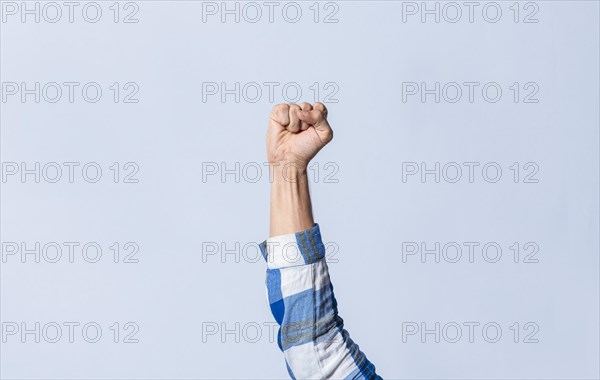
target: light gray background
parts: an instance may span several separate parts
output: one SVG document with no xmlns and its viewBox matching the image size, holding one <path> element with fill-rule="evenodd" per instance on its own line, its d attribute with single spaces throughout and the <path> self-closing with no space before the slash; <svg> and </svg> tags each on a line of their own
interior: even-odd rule
<svg viewBox="0 0 600 380">
<path fill-rule="evenodd" d="M 1 377 L 10 378 L 287 378 L 283 357 L 264 326 L 257 343 L 233 334 L 202 337 L 203 323 L 245 324 L 272 322 L 264 291 L 264 264 L 214 256 L 202 261 L 203 241 L 242 245 L 267 238 L 269 185 L 265 176 L 255 184 L 228 176 L 223 184 L 216 176 L 202 182 L 202 162 L 264 163 L 264 134 L 272 102 L 264 96 L 259 102 L 202 100 L 202 82 L 298 82 L 307 93 L 312 82 L 339 84 L 338 103 L 328 103 L 335 139 L 317 158 L 321 168 L 329 161 L 339 166 L 338 183 L 312 182 L 315 214 L 325 240 L 340 247 L 330 268 L 345 326 L 385 378 L 599 378 L 598 129 L 599 6 L 597 1 L 539 1 L 538 24 L 513 23 L 508 2 L 500 2 L 504 14 L 498 23 L 486 23 L 478 12 L 474 23 L 419 22 L 416 16 L 402 23 L 402 2 L 338 2 L 337 24 L 313 23 L 308 2 L 302 2 L 303 18 L 299 23 L 286 23 L 279 12 L 274 23 L 202 22 L 202 3 L 189 1 L 139 1 L 138 24 L 113 23 L 109 12 L 98 22 L 22 23 L 13 18 L 1 25 L 1 82 L 99 82 L 107 92 L 99 103 L 22 103 L 14 99 L 1 104 L 1 162 L 99 162 L 105 171 L 101 182 L 22 183 L 14 177 L 1 185 L 1 238 L 3 242 L 98 242 L 106 249 L 100 262 L 24 263 L 10 256 L 1 271 L 1 322 L 99 322 L 104 335 L 98 344 L 86 343 L 78 334 L 72 344 L 64 337 L 55 344 L 11 337 L 1 345 Z M 499 82 L 505 92 L 500 102 L 491 104 L 478 97 L 474 103 L 402 101 L 402 82 Z M 503 259 L 493 265 L 477 257 L 474 263 L 402 261 L 402 242 L 498 242 L 503 248 Z M 489 184 L 477 176 L 475 182 L 402 181 L 402 162 L 468 162 L 497 162 L 504 170 L 501 181 Z M 487 343 L 479 332 L 471 344 L 464 335 L 458 343 L 412 337 L 402 343 L 402 322 L 447 322 L 498 322 L 504 331 L 499 343 Z M 114 241 L 139 243 L 138 264 L 112 263 L 106 248 Z M 139 84 L 138 104 L 112 104 L 107 85 L 132 81 Z M 113 162 L 137 162 L 139 184 L 111 183 L 108 168 Z M 512 263 L 508 247 L 515 242 L 539 244 L 538 264 Z M 508 85 L 535 81 L 540 87 L 537 104 L 513 103 Z M 508 167 L 514 163 L 537 162 L 539 183 L 512 183 Z M 109 325 L 137 322 L 139 344 L 113 343 Z M 539 343 L 512 342 L 512 323 L 537 323 Z"/>
</svg>

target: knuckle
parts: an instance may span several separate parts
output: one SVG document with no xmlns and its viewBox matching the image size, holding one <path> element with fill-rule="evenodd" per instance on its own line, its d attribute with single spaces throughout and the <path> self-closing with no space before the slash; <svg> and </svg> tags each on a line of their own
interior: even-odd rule
<svg viewBox="0 0 600 380">
<path fill-rule="evenodd" d="M 317 102 L 316 104 L 315 102 L 315 106 L 314 108 L 324 112 L 327 113 L 327 109 L 326 106 L 322 103 L 321 102 Z"/>
<path fill-rule="evenodd" d="M 286 104 L 278 104 L 274 106 L 273 106 L 270 117 L 270 119 L 284 126 L 288 124 L 289 122 L 288 105 Z"/>
<path fill-rule="evenodd" d="M 304 101 L 301 105 L 302 110 L 311 110 L 312 108 L 312 107 L 309 103 L 305 102 Z"/>
<path fill-rule="evenodd" d="M 278 104 L 272 107 L 274 108 L 272 109 L 273 113 L 275 113 L 286 110 L 289 106 L 286 104 Z"/>
</svg>

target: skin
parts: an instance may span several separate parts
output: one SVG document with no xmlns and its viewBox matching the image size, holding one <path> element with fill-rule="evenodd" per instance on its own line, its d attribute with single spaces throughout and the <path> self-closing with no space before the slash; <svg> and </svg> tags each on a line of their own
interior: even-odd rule
<svg viewBox="0 0 600 380">
<path fill-rule="evenodd" d="M 314 225 L 307 175 L 307 168 L 309 163 L 323 147 L 333 139 L 333 132 L 327 120 L 327 108 L 321 103 L 310 104 L 304 103 L 299 105 L 293 104 L 280 104 L 273 107 L 269 120 L 266 140 L 267 152 L 271 173 L 270 236 L 274 236 L 302 231 L 313 227 Z"/>
</svg>

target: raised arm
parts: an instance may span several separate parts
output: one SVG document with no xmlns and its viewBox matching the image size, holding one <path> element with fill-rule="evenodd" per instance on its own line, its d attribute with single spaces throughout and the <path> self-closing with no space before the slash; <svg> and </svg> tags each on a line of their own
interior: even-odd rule
<svg viewBox="0 0 600 380">
<path fill-rule="evenodd" d="M 270 238 L 261 244 L 261 249 L 268 266 L 266 280 L 271 311 L 280 327 L 278 338 L 279 347 L 283 351 L 290 376 L 299 379 L 379 379 L 373 366 L 350 338 L 343 326 L 343 320 L 339 317 L 325 258 L 325 248 L 321 238 L 319 226 L 314 223 L 306 171 L 309 162 L 334 136 L 327 119 L 327 108 L 319 102 L 312 106 L 305 102 L 301 106 L 284 104 L 276 106 L 272 109 L 267 135 L 267 151 L 271 169 Z"/>
</svg>

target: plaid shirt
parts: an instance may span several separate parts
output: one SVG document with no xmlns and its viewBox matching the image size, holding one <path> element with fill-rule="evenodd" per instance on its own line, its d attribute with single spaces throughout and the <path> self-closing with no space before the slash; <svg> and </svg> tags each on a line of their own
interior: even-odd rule
<svg viewBox="0 0 600 380">
<path fill-rule="evenodd" d="M 284 354 L 288 371 L 292 379 L 330 379 L 381 379 L 375 372 L 375 367 L 359 349 L 358 345 L 351 340 L 348 333 L 343 327 L 343 320 L 339 316 L 325 258 L 325 250 L 320 233 L 319 226 L 316 225 L 311 229 L 293 234 L 275 236 L 262 243 L 260 247 L 268 266 L 266 280 L 269 301 L 272 314 L 279 325 L 278 344 Z"/>
</svg>

